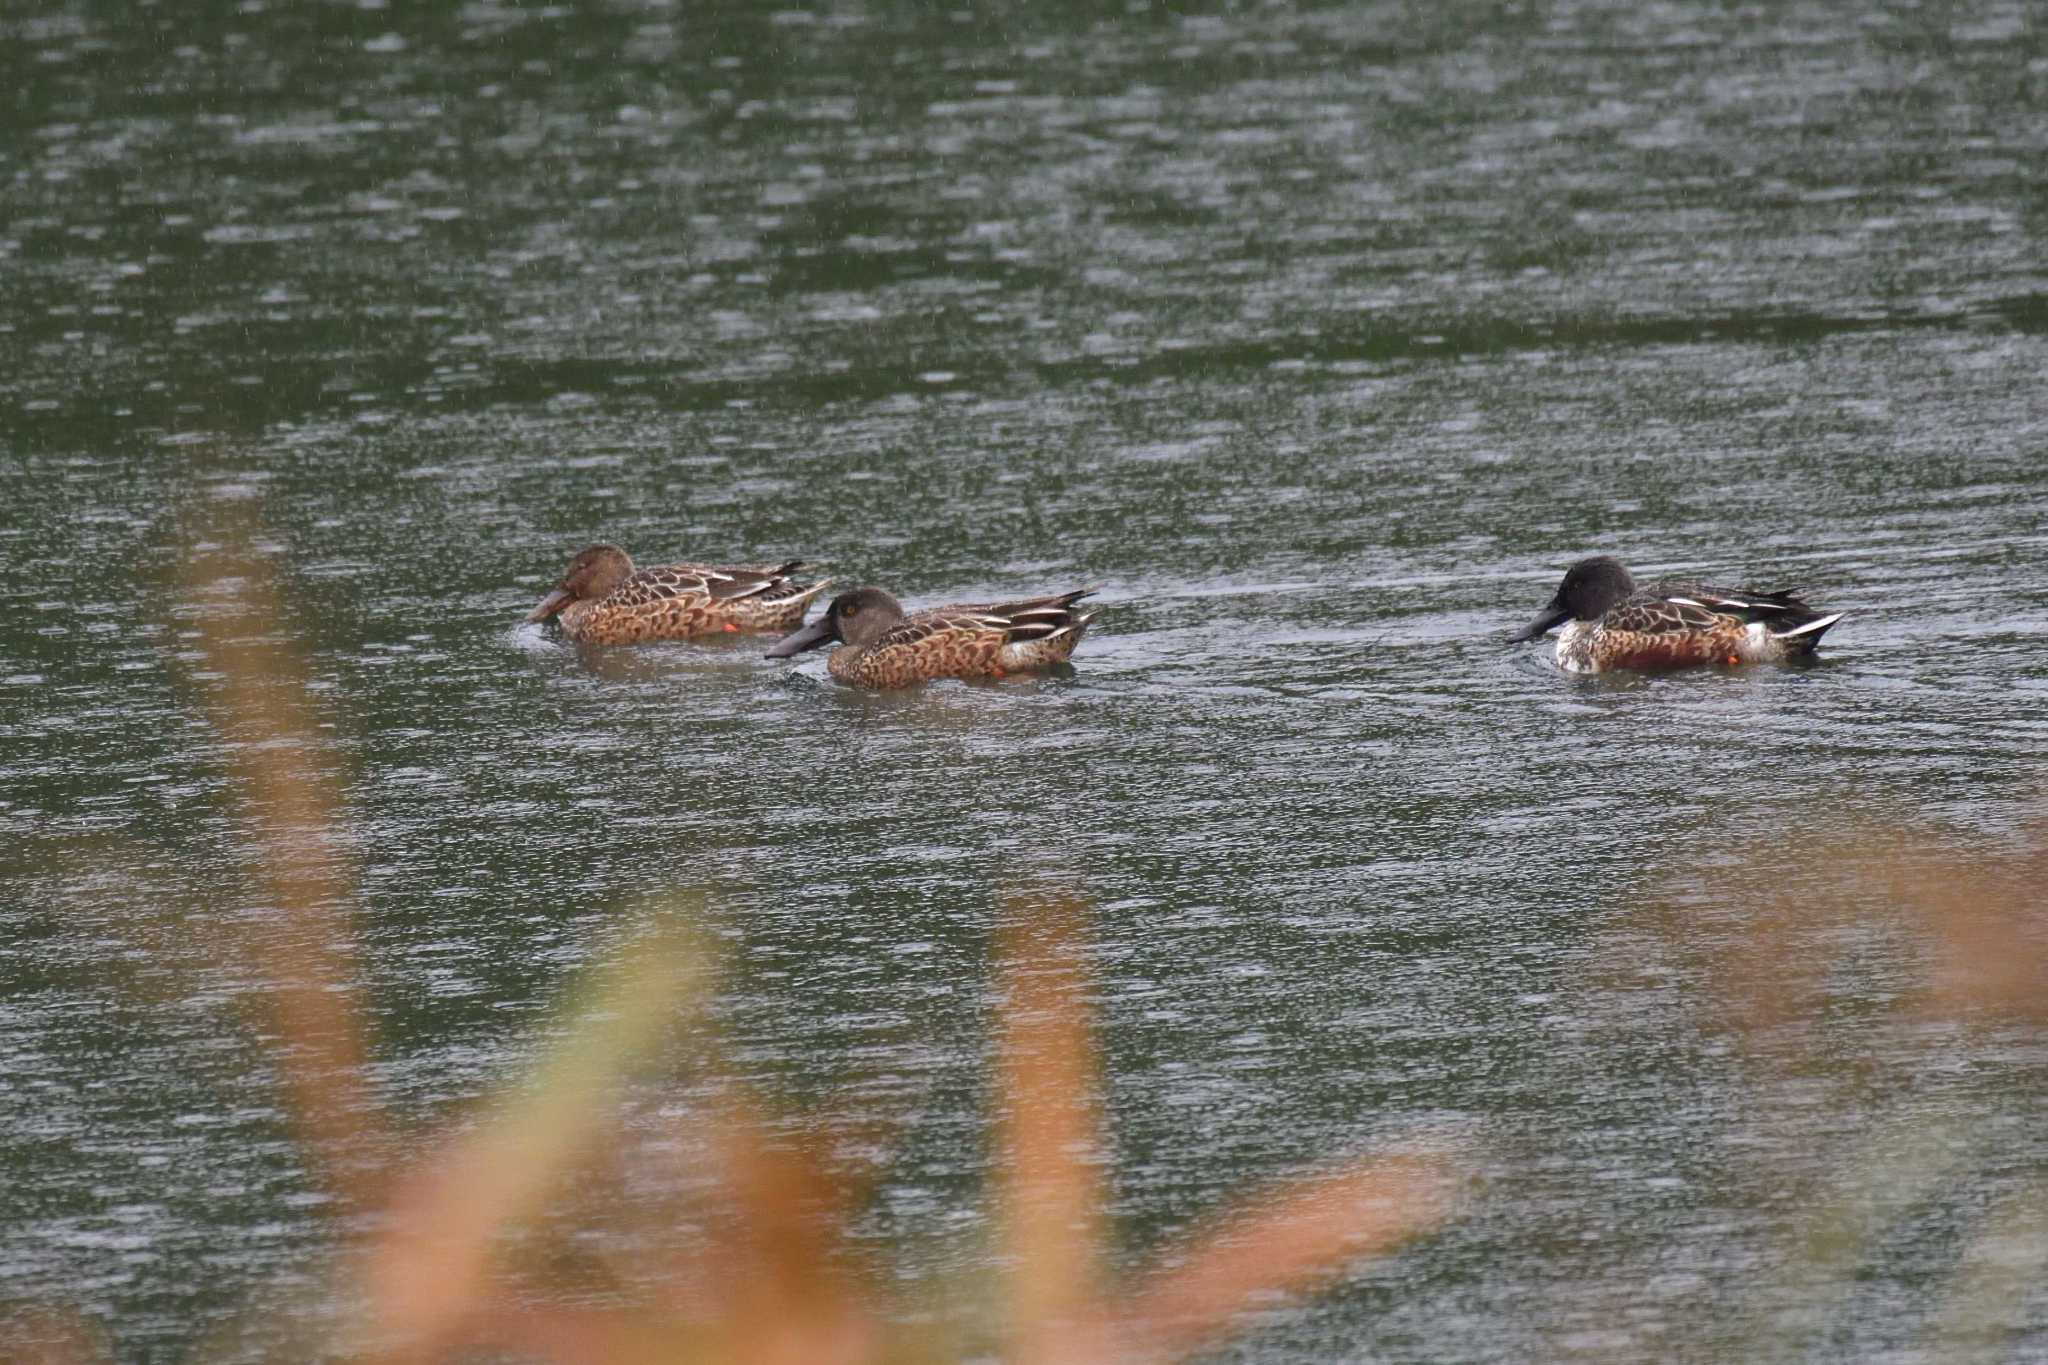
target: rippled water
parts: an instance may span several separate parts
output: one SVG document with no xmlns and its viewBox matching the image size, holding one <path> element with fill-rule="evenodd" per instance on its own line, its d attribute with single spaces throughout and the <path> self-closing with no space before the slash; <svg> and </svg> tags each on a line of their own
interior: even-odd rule
<svg viewBox="0 0 2048 1365">
<path fill-rule="evenodd" d="M 1719 1324 L 1808 1307 L 1815 1323 L 1753 1350 L 1858 1360 L 1911 1354 L 1984 1210 L 2048 1164 L 2048 1047 L 2037 1028 L 1952 1026 L 1889 1010 L 1916 970 L 1902 942 L 1834 943 L 1826 1043 L 1805 1068 L 1760 1069 L 1691 960 L 1745 933 L 1721 889 L 1759 865 L 1793 898 L 1830 884 L 1836 822 L 1919 828 L 1992 856 L 2039 814 L 2048 627 L 2048 251 L 2048 49 L 2026 5 L 1717 7 L 1639 6 L 960 10 L 469 6 L 432 21 L 375 6 L 0 18 L 13 84 L 0 229 L 0 861 L 0 1298 L 83 1301 L 131 1359 L 169 1359 L 326 1245 L 241 981 L 205 955 L 210 922 L 257 905 L 221 883 L 243 829 L 194 694 L 198 657 L 176 573 L 223 498 L 257 508 L 345 767 L 383 1096 L 422 1123 L 518 1070 L 569 972 L 610 947 L 641 894 L 701 884 L 725 959 L 718 1018 L 735 1067 L 803 1103 L 844 1091 L 920 1115 L 862 1234 L 900 1245 L 908 1276 L 931 1272 L 983 1218 L 990 937 L 1014 886 L 1070 886 L 1091 901 L 1122 1245 L 1152 1249 L 1260 1179 L 1419 1132 L 1460 1143 L 1472 1188 L 1449 1230 L 1243 1337 L 1241 1360 L 1651 1358 L 1694 1350 Z M 1102 616 L 1067 677 L 866 697 L 758 657 L 758 640 L 581 654 L 520 620 L 578 546 L 604 536 L 643 557 L 806 558 L 920 604 L 1101 584 Z M 1590 550 L 1657 572 L 1793 584 L 1846 617 L 1813 667 L 1575 680 L 1504 639 Z M 1952 1135 L 1958 1165 L 1892 1225 L 1836 1300 L 1807 1293 L 1788 1248 L 1822 1191 L 1892 1141 L 1893 1125 Z M 2011 1305 L 2015 1352 L 2048 1351 L 2039 1297 Z"/>
</svg>

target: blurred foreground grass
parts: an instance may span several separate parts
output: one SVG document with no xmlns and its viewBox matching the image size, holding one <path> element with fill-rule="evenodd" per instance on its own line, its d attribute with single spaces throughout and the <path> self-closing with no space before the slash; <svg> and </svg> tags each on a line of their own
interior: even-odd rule
<svg viewBox="0 0 2048 1365">
<path fill-rule="evenodd" d="M 958 1303 L 897 1303 L 886 1267 L 849 1233 L 869 1184 L 834 1160 L 831 1140 L 792 1141 L 739 1084 L 693 1109 L 689 1172 L 665 1199 L 608 1187 L 604 1168 L 625 1147 L 629 1080 L 666 1038 L 704 1028 L 701 1007 L 711 984 L 696 898 L 681 893 L 647 908 L 641 931 L 581 984 L 547 1052 L 525 1077 L 446 1131 L 401 1139 L 373 1093 L 367 1061 L 375 1052 L 349 920 L 356 892 L 342 837 L 346 817 L 303 663 L 285 632 L 272 576 L 246 522 L 229 522 L 200 547 L 182 589 L 200 633 L 201 666 L 192 675 L 245 811 L 267 915 L 207 918 L 219 954 L 264 988 L 265 1028 L 295 1140 L 345 1239 L 300 1322 L 258 1306 L 197 1350 L 200 1360 L 220 1356 L 380 1362 L 492 1361 L 836 1363 L 948 1361 L 976 1356 L 1067 1365 L 1172 1359 L 1212 1341 L 1273 1294 L 1303 1289 L 1436 1225 L 1448 1209 L 1453 1171 L 1444 1155 L 1419 1149 L 1335 1166 L 1251 1195 L 1212 1226 L 1128 1280 L 1110 1274 L 1097 1069 L 1083 961 L 1085 906 L 1065 893 L 1017 902 L 999 953 L 995 1276 L 955 1288 Z M 96 1325 L 60 1304 L 0 1314 L 0 1355 L 56 1365 L 113 1358 Z M 634 1234 L 659 1220 L 697 1231 L 653 1263 L 611 1264 L 604 1233 Z"/>
<path fill-rule="evenodd" d="M 682 893 L 646 907 L 640 931 L 580 984 L 540 1060 L 492 1101 L 437 1133 L 401 1136 L 370 1084 L 371 1033 L 350 914 L 358 893 L 342 835 L 347 820 L 302 661 L 288 641 L 270 572 L 247 523 L 225 523 L 194 560 L 183 593 L 202 636 L 193 682 L 241 798 L 269 916 L 209 916 L 210 951 L 262 983 L 284 1111 L 341 1240 L 296 1317 L 256 1304 L 195 1356 L 358 1361 L 788 1362 L 792 1365 L 997 1359 L 1033 1365 L 1168 1361 L 1211 1346 L 1278 1294 L 1302 1293 L 1443 1223 L 1468 1177 L 1448 1153 L 1418 1148 L 1328 1166 L 1246 1194 L 1206 1227 L 1127 1274 L 1111 1251 L 1099 1056 L 1086 1002 L 1087 906 L 1078 894 L 1057 891 L 1013 903 L 997 952 L 990 1270 L 904 1303 L 878 1250 L 851 1233 L 873 1182 L 842 1159 L 850 1135 L 814 1120 L 795 1138 L 768 1103 L 734 1082 L 688 1107 L 689 1140 L 673 1144 L 671 1178 L 630 1189 L 615 1175 L 629 1140 L 634 1073 L 678 1035 L 701 1037 L 715 970 L 700 940 L 701 903 Z M 1873 935 L 1908 943 L 1919 970 L 1889 1006 L 1899 1018 L 2034 1024 L 2048 1021 L 2048 828 L 1993 856 L 1885 827 L 1798 843 L 1803 865 L 1826 870 L 1790 891 L 1774 862 L 1738 856 L 1700 884 L 1615 912 L 1610 987 L 1620 987 L 1653 958 L 1746 1050 L 1756 1092 L 1802 1071 L 1853 1086 L 1839 1060 L 1862 1022 L 1835 1007 L 1830 983 Z M 1805 1358 L 1817 1347 L 1900 1214 L 1943 1187 L 1969 1146 L 1953 1124 L 1873 1103 L 1821 1182 L 1801 1191 L 1775 1282 L 1697 1326 L 1679 1349 L 1691 1359 Z M 1923 1333 L 1922 1359 L 2010 1359 L 2019 1307 L 2048 1280 L 2048 1179 L 1998 1199 L 1974 1225 Z M 69 1365 L 115 1358 L 103 1329 L 65 1304 L 0 1312 L 0 1358 Z"/>
<path fill-rule="evenodd" d="M 2013 1039 L 2037 1039 L 2048 1018 L 2048 822 L 2036 821 L 1999 849 L 1955 834 L 1928 833 L 1907 819 L 1832 820 L 1821 813 L 1768 849 L 1714 850 L 1722 860 L 1616 914 L 1605 988 L 1656 965 L 1678 983 L 1686 1002 L 1738 1048 L 1765 1153 L 1819 1148 L 1818 1179 L 1760 1166 L 1746 1180 L 1796 1207 L 1767 1275 L 1757 1275 L 1689 1345 L 1706 1359 L 1835 1359 L 1860 1292 L 1902 1226 L 1942 1204 L 1962 1207 L 1964 1233 L 1910 1359 L 1949 1362 L 2039 1359 L 2048 1342 L 2038 1328 L 2048 1304 L 2048 1172 L 2037 1171 L 1993 1193 L 1970 1177 L 2001 1144 L 1997 1122 L 1965 1107 L 1920 1104 L 1914 1092 L 1921 1077 L 1955 1069 L 1949 1045 L 1960 1031 L 2011 1030 Z M 1894 1056 L 1873 1043 L 1879 1038 L 1913 1040 Z"/>
</svg>

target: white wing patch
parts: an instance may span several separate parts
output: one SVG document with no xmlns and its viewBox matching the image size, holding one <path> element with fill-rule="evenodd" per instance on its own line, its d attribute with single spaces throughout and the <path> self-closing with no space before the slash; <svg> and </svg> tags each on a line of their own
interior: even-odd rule
<svg viewBox="0 0 2048 1365">
<path fill-rule="evenodd" d="M 1008 624 L 1008 633 L 1016 641 L 1034 640 L 1042 641 L 1055 639 L 1073 628 L 1073 615 L 1067 608 L 1059 606 L 1044 606 L 1024 609 L 1014 613 Z"/>
<path fill-rule="evenodd" d="M 824 579 L 809 585 L 800 585 L 786 578 L 778 578 L 770 582 L 763 584 L 762 591 L 776 590 L 770 601 L 785 602 L 799 598 L 815 597 L 834 580 Z"/>
<path fill-rule="evenodd" d="M 1818 619 L 1793 629 L 1775 635 L 1779 639 L 1788 639 L 1802 635 L 1822 631 L 1839 620 L 1844 613 L 1836 613 Z"/>
</svg>

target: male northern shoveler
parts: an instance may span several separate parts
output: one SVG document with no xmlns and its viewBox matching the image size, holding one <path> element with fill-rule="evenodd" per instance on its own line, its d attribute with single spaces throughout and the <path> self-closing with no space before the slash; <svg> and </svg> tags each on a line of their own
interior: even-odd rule
<svg viewBox="0 0 2048 1365">
<path fill-rule="evenodd" d="M 1007 673 L 1048 668 L 1067 660 L 1096 613 L 1076 613 L 1072 604 L 1094 592 L 1094 588 L 996 605 L 950 605 L 907 615 L 894 597 L 879 588 L 870 587 L 836 596 L 823 616 L 774 645 L 766 657 L 783 658 L 836 641 L 844 646 L 831 654 L 827 669 L 834 678 L 868 688 L 894 688 L 942 678 L 999 678 Z"/>
<path fill-rule="evenodd" d="M 1625 567 L 1611 556 L 1595 556 L 1572 564 L 1556 594 L 1533 623 L 1510 636 L 1511 641 L 1533 640 L 1563 623 L 1556 649 L 1557 663 L 1568 672 L 1597 673 L 1614 669 L 1660 669 L 1698 665 L 1765 662 L 1812 654 L 1823 634 L 1843 613 L 1821 615 L 1796 598 L 1791 590 L 1766 591 L 1665 583 L 1639 590 Z"/>
<path fill-rule="evenodd" d="M 565 636 L 582 644 L 607 645 L 685 639 L 724 632 L 787 631 L 802 624 L 808 604 L 829 584 L 829 579 L 805 586 L 788 577 L 803 565 L 796 560 L 776 566 L 716 566 L 680 562 L 636 570 L 628 554 L 615 545 L 599 543 L 577 554 L 560 581 L 525 619 L 533 623 L 555 615 Z"/>
</svg>

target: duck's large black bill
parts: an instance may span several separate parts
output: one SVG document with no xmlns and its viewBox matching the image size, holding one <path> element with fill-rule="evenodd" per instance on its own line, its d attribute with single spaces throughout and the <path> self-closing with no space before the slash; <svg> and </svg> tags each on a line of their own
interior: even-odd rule
<svg viewBox="0 0 2048 1365">
<path fill-rule="evenodd" d="M 833 639 L 829 616 L 823 616 L 785 637 L 767 651 L 765 658 L 786 658 L 825 645 Z"/>
<path fill-rule="evenodd" d="M 1550 630 L 1568 620 L 1572 614 L 1569 609 L 1553 603 L 1528 626 L 1508 636 L 1509 642 L 1523 642 L 1537 639 Z"/>
<path fill-rule="evenodd" d="M 572 600 L 572 595 L 567 589 L 558 587 L 549 593 L 525 619 L 528 623 L 541 621 L 557 613 Z"/>
</svg>

